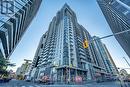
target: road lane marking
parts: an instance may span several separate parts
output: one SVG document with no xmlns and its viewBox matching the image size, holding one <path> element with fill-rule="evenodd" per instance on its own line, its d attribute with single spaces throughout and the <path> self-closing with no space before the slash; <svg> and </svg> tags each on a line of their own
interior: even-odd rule
<svg viewBox="0 0 130 87">
<path fill-rule="evenodd" d="M 33 86 L 28 86 L 31 87 L 35 87 Z"/>
<path fill-rule="evenodd" d="M 41 87 L 43 86 L 35 85 L 33 86 L 37 87 Z"/>
<path fill-rule="evenodd" d="M 23 86 L 21 87 L 25 87 L 27 86 Z"/>
<path fill-rule="evenodd" d="M 31 85 L 28 87 L 34 87 L 36 86 L 31 86 Z"/>
</svg>

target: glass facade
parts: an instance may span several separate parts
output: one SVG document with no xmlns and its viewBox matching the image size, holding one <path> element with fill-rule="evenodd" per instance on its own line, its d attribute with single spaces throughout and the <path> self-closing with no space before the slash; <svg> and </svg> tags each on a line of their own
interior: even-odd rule
<svg viewBox="0 0 130 87">
<path fill-rule="evenodd" d="M 105 55 L 103 50 L 100 44 L 98 44 L 100 48 L 94 52 L 95 49 L 92 49 L 92 45 L 93 47 L 95 46 L 88 43 L 91 42 L 92 38 L 88 31 L 81 25 L 77 22 L 76 14 L 74 13 L 70 7 L 66 4 L 65 4 L 61 10 L 57 12 L 57 14 L 52 20 L 50 23 L 48 30 L 41 38 L 41 40 L 38 47 L 33 61 L 32 70 L 36 68 L 37 69 L 34 77 L 31 78 L 37 79 L 41 78 L 41 74 L 43 76 L 48 76 L 54 80 L 55 81 L 62 82 L 66 82 L 69 80 L 72 82 L 74 82 L 75 78 L 78 76 L 82 78 L 84 82 L 85 81 L 90 80 L 94 80 L 95 71 L 99 71 L 103 73 L 103 74 L 108 72 L 104 69 L 107 67 L 109 69 L 107 60 L 105 60 L 106 56 L 100 57 L 95 57 L 92 55 L 98 56 Z M 96 51 L 97 51 L 101 54 L 99 55 L 97 55 Z M 97 65 L 97 61 L 98 63 L 100 65 Z M 107 65 L 105 68 L 105 64 Z M 102 51 L 101 53 L 99 52 Z"/>
<path fill-rule="evenodd" d="M 9 58 L 9 57 L 20 40 L 25 31 L 29 25 L 33 18 L 36 14 L 36 12 L 37 12 L 41 2 L 41 0 L 4 0 L 0 1 L 0 7 L 1 11 L 0 16 L 0 38 L 1 42 L 0 43 L 1 45 L 0 50 L 2 50 L 2 53 L 5 58 Z M 11 7 L 6 7 L 9 6 Z M 10 13 L 11 12 L 13 13 Z"/>
<path fill-rule="evenodd" d="M 113 33 L 116 33 L 129 30 L 130 28 L 130 3 L 129 5 L 130 1 L 128 0 L 97 0 L 98 3 L 108 23 Z M 119 43 L 122 47 L 129 57 L 130 57 L 130 45 L 129 47 L 130 41 L 130 31 L 123 33 L 115 36 L 115 37 Z"/>
<path fill-rule="evenodd" d="M 94 52 L 93 55 L 94 59 L 95 57 L 95 64 L 100 67 L 106 72 L 112 74 L 110 75 L 114 74 L 118 74 L 114 72 L 116 72 L 115 69 L 116 71 L 116 67 L 112 59 L 110 54 L 107 49 L 104 43 L 102 43 L 102 41 L 98 38 L 100 37 L 94 36 L 93 39 L 93 41 L 91 45 L 93 46 L 92 50 L 93 49 L 92 51 Z"/>
<path fill-rule="evenodd" d="M 99 37 L 95 36 L 93 36 L 90 44 L 92 58 L 92 62 L 94 65 L 92 67 L 92 71 L 91 69 L 92 73 L 93 79 L 97 80 L 101 80 L 105 81 L 107 79 L 105 78 L 110 78 L 116 76 L 117 76 L 118 72 L 114 62 L 113 61 L 113 60 L 104 43 L 103 44 Z"/>
<path fill-rule="evenodd" d="M 78 75 L 84 77 L 84 80 L 87 80 L 87 72 L 90 72 L 87 66 L 91 61 L 90 55 L 89 48 L 84 48 L 83 46 L 83 42 L 86 38 L 88 41 L 91 37 L 87 31 L 84 27 L 78 24 L 77 19 L 75 14 L 70 7 L 66 4 L 63 7 L 52 20 L 50 24 L 47 32 L 43 35 L 39 44 L 39 46 L 34 59 L 33 64 L 32 71 L 36 66 L 38 72 L 37 76 L 34 77 L 39 78 L 41 74 L 45 75 L 46 71 L 44 70 L 49 67 L 50 67 L 49 71 L 48 72 L 48 76 L 52 76 L 50 77 L 61 82 L 64 81 L 64 82 L 68 80 L 66 79 L 71 79 L 69 80 L 74 81 L 74 78 Z M 46 38 L 43 38 L 45 34 Z M 42 48 L 40 48 L 41 46 L 42 44 Z M 90 75 L 89 77 L 91 77 Z"/>
</svg>

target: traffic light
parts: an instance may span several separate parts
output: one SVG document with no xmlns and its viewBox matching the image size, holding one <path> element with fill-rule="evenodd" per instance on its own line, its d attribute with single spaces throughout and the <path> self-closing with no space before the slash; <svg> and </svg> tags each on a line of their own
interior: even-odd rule
<svg viewBox="0 0 130 87">
<path fill-rule="evenodd" d="M 83 43 L 83 47 L 86 48 L 90 47 L 89 46 L 88 40 L 86 38 Z"/>
</svg>

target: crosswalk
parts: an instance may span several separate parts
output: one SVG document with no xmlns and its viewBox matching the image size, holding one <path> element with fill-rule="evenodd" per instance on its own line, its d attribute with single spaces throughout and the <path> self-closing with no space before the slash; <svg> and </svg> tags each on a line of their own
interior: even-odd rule
<svg viewBox="0 0 130 87">
<path fill-rule="evenodd" d="M 23 87 L 41 87 L 43 86 L 36 85 L 32 85 L 34 86 L 28 85 L 30 86 L 20 86 Z"/>
<path fill-rule="evenodd" d="M 118 82 L 110 82 L 96 83 L 90 83 L 82 85 L 69 85 L 61 84 L 63 85 L 59 84 L 48 85 L 35 83 L 27 82 L 20 82 L 22 83 L 18 82 L 12 82 L 10 83 L 5 83 L 1 84 L 0 82 L 0 87 L 121 87 L 120 83 Z M 130 83 L 129 82 L 128 86 L 122 86 L 125 87 L 130 87 Z"/>
<path fill-rule="evenodd" d="M 36 84 L 16 84 L 18 85 L 14 84 L 7 84 L 1 85 L 0 83 L 0 87 L 89 87 L 85 85 L 50 85 Z"/>
<path fill-rule="evenodd" d="M 40 85 L 42 86 L 36 85 L 27 85 L 25 86 L 0 86 L 1 87 L 47 87 L 49 86 L 44 86 Z"/>
<path fill-rule="evenodd" d="M 88 87 L 84 85 L 30 85 L 28 86 L 20 86 L 23 87 Z"/>
</svg>

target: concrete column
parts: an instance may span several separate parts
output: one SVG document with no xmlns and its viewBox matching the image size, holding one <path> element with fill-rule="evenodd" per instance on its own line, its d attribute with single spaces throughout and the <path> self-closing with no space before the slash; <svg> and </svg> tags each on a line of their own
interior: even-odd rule
<svg viewBox="0 0 130 87">
<path fill-rule="evenodd" d="M 76 71 L 76 77 L 77 75 L 77 69 L 75 69 Z"/>
<path fill-rule="evenodd" d="M 62 75 L 61 82 L 63 82 L 63 67 L 62 70 Z"/>
<path fill-rule="evenodd" d="M 70 79 L 70 74 L 71 76 L 70 71 L 70 67 L 69 70 L 69 81 Z"/>
</svg>

